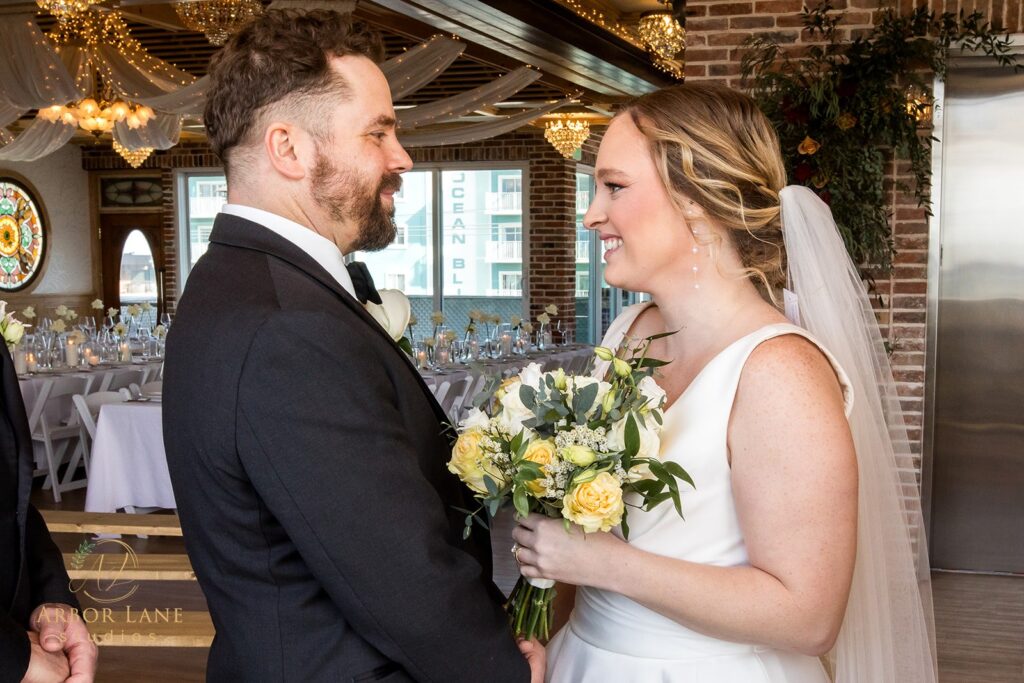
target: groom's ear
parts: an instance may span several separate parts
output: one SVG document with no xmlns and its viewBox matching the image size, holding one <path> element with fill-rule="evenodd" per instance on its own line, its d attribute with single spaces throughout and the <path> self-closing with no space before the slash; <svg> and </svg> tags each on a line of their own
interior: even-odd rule
<svg viewBox="0 0 1024 683">
<path fill-rule="evenodd" d="M 269 162 L 274 169 L 283 176 L 291 180 L 300 180 L 304 178 L 307 172 L 303 160 L 303 132 L 295 126 L 287 122 L 272 121 L 265 130 L 263 140 L 263 147 Z"/>
</svg>

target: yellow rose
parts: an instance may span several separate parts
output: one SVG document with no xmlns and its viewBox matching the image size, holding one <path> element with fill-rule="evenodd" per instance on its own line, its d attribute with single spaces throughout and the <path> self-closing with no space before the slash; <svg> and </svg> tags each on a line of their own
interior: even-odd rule
<svg viewBox="0 0 1024 683">
<path fill-rule="evenodd" d="M 585 532 L 607 531 L 621 523 L 624 506 L 621 486 L 614 476 L 605 471 L 591 481 L 580 485 L 563 499 L 563 517 L 581 526 Z"/>
<path fill-rule="evenodd" d="M 484 474 L 489 475 L 500 487 L 504 481 L 494 466 L 489 457 L 481 448 L 481 442 L 484 437 L 483 431 L 474 427 L 462 433 L 458 438 L 452 450 L 452 456 L 448 464 L 448 470 L 459 477 L 469 488 L 478 493 L 484 494 L 488 493 L 484 480 Z"/>
<path fill-rule="evenodd" d="M 555 444 L 550 440 L 535 440 L 529 444 L 524 455 L 524 459 L 539 464 L 545 476 L 549 473 L 549 466 L 557 460 Z M 527 482 L 527 488 L 536 496 L 540 496 L 544 494 L 546 489 L 543 483 L 544 477 Z"/>
<path fill-rule="evenodd" d="M 494 395 L 499 401 L 505 396 L 509 387 L 521 381 L 517 375 L 506 379 L 500 384 Z"/>
<path fill-rule="evenodd" d="M 586 467 L 592 464 L 596 460 L 597 456 L 594 450 L 588 447 L 579 445 L 571 445 L 563 448 L 561 453 L 561 457 L 579 467 Z"/>
</svg>

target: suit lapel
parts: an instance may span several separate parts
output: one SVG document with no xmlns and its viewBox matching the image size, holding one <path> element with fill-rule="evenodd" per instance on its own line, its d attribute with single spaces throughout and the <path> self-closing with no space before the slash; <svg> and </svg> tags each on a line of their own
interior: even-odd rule
<svg viewBox="0 0 1024 683">
<path fill-rule="evenodd" d="M 327 288 L 384 340 L 387 345 L 403 358 L 405 364 L 427 398 L 439 421 L 445 424 L 448 418 L 408 356 L 367 311 L 363 305 L 337 282 L 325 269 L 303 250 L 260 224 L 233 215 L 220 213 L 216 218 L 209 242 L 240 248 L 256 250 L 288 263 Z"/>
</svg>

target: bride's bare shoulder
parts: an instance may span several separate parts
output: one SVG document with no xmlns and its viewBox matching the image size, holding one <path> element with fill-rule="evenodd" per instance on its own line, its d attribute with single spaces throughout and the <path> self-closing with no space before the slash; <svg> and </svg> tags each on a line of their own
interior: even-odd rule
<svg viewBox="0 0 1024 683">
<path fill-rule="evenodd" d="M 823 350 L 814 342 L 800 334 L 784 334 L 764 341 L 752 351 L 742 371 L 736 398 L 736 410 L 741 413 L 748 409 L 772 413 L 776 412 L 794 414 L 806 411 L 820 416 L 824 410 L 844 420 L 842 387 L 835 369 Z"/>
</svg>

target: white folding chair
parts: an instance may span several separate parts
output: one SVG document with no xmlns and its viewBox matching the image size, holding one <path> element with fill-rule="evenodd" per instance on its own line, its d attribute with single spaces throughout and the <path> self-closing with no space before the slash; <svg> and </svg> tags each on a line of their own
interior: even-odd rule
<svg viewBox="0 0 1024 683">
<path fill-rule="evenodd" d="M 445 380 L 436 384 L 433 387 L 432 392 L 436 400 L 440 404 L 442 405 L 451 387 L 451 380 Z"/>
<path fill-rule="evenodd" d="M 139 385 L 143 384 L 146 380 L 147 368 L 131 368 L 133 369 L 116 370 L 109 372 L 103 379 L 97 390 L 99 392 L 116 391 L 122 388 L 128 388 L 133 383 Z"/>
<path fill-rule="evenodd" d="M 117 391 L 97 392 L 87 395 L 77 394 L 72 397 L 72 402 L 77 412 L 79 423 L 80 436 L 83 452 L 83 459 L 87 479 L 89 474 L 89 465 L 91 454 L 91 446 L 96 434 L 96 422 L 98 418 L 101 406 L 108 404 L 123 403 L 131 397 L 127 389 L 123 388 Z"/>
<path fill-rule="evenodd" d="M 52 487 L 55 502 L 61 502 L 61 492 L 86 486 L 86 479 L 75 480 L 74 475 L 83 453 L 80 441 L 80 426 L 78 416 L 73 407 L 72 397 L 76 394 L 88 394 L 93 377 L 52 377 L 41 385 L 36 403 L 29 418 L 29 426 L 32 440 L 43 442 L 47 477 L 42 488 Z M 72 441 L 75 445 L 63 480 L 59 476 L 59 468 L 64 460 L 64 455 Z"/>
<path fill-rule="evenodd" d="M 471 376 L 466 376 L 451 383 L 448 390 L 442 400 L 438 400 L 442 408 L 453 424 L 457 424 L 460 411 L 473 379 Z"/>
<path fill-rule="evenodd" d="M 156 381 L 152 382 L 148 382 L 142 385 L 135 383 L 130 384 L 127 389 L 132 399 L 139 399 L 162 393 L 162 381 Z"/>
</svg>

